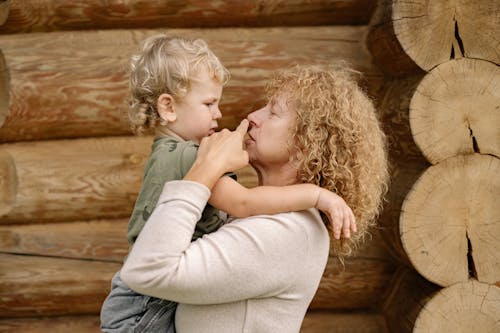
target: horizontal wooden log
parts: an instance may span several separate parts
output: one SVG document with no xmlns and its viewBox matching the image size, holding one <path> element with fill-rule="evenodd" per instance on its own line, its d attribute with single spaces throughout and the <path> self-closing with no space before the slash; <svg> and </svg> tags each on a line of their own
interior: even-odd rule
<svg viewBox="0 0 500 333">
<path fill-rule="evenodd" d="M 45 317 L 34 317 L 18 318 L 0 319 L 0 331 L 6 333 L 14 333 L 18 332 L 29 333 L 45 333 L 49 332 L 54 333 L 96 333 L 101 332 L 100 327 L 100 317 L 96 314 L 91 315 L 73 316 Z"/>
<path fill-rule="evenodd" d="M 378 5 L 371 19 L 365 41 L 367 48 L 371 54 L 374 62 L 386 75 L 393 77 L 404 77 L 410 75 L 416 75 L 424 72 L 405 52 L 395 34 L 394 29 L 394 23 L 392 19 L 393 7 L 393 0 L 379 0 Z"/>
<path fill-rule="evenodd" d="M 38 257 L 19 255 L 0 254 L 0 318 L 35 316 L 79 314 L 98 314 L 103 301 L 109 291 L 111 278 L 121 265 L 117 263 L 110 263 L 80 260 Z"/>
<path fill-rule="evenodd" d="M 120 268 L 121 263 L 84 260 L 8 254 L 0 254 L 0 318 L 12 317 L 98 313 L 101 305 L 109 290 L 111 277 Z M 319 288 L 311 305 L 311 309 L 363 309 L 376 307 L 387 290 L 387 283 L 395 270 L 395 266 L 388 256 L 379 238 L 375 238 L 372 242 L 367 243 L 356 256 L 346 259 L 344 268 L 332 257 L 329 261 Z M 69 234 L 64 230 L 58 233 L 69 238 L 67 242 L 83 243 L 82 237 Z M 72 250 L 65 253 L 60 248 L 59 253 L 51 252 L 52 255 L 71 254 Z M 116 245 L 121 246 L 121 252 L 125 253 L 126 241 Z M 65 249 L 70 250 L 83 246 L 76 243 Z M 40 231 L 38 243 L 43 242 L 45 233 Z M 63 240 L 53 242 L 54 247 L 63 245 Z M 44 246 L 36 245 L 31 248 L 39 251 Z M 117 233 L 108 231 L 107 236 Z M 55 237 L 45 240 L 50 243 Z M 91 244 L 98 239 L 84 243 Z M 27 235 L 19 233 L 21 238 Z M 50 229 L 57 234 L 57 229 Z M 107 253 L 111 257 L 117 255 Z"/>
<path fill-rule="evenodd" d="M 0 211 L 7 213 L 0 216 L 0 223 L 40 223 L 44 222 L 126 217 L 130 216 L 142 179 L 142 170 L 149 153 L 152 141 L 151 137 L 112 137 L 110 138 L 68 140 L 7 144 L 1 145 L 0 149 L 10 156 L 17 178 L 9 177 L 0 181 L 8 186 L 14 186 L 9 183 L 17 181 L 17 190 L 8 193 L 16 196 L 0 202 L 3 206 Z"/>
<path fill-rule="evenodd" d="M 388 80 L 383 86 L 377 108 L 382 125 L 387 137 L 389 154 L 390 176 L 390 182 L 385 204 L 379 221 L 380 225 L 380 231 L 392 255 L 402 263 L 410 267 L 412 266 L 401 243 L 399 224 L 402 204 L 406 195 L 418 178 L 430 164 L 423 155 L 413 139 L 410 126 L 409 107 L 413 93 L 421 80 L 422 76 L 416 75 L 401 79 Z"/>
<path fill-rule="evenodd" d="M 270 26 L 304 26 L 327 25 L 362 25 L 367 23 L 376 4 L 376 0 L 295 0 L 286 2 L 249 0 L 191 1 L 160 0 L 148 1 L 135 0 L 121 1 L 107 1 L 101 0 L 79 1 L 24 0 L 12 2 L 8 19 L 0 29 L 0 33 L 34 32 L 64 30 L 125 28 L 192 27 Z"/>
<path fill-rule="evenodd" d="M 11 223 L 33 223 L 62 222 L 95 219 L 129 217 L 141 185 L 144 165 L 149 155 L 152 137 L 121 137 L 97 138 L 6 144 L 0 145 L 0 181 L 3 185 L 0 191 L 0 224 Z M 246 187 L 256 186 L 256 173 L 249 166 L 237 172 L 239 181 Z"/>
<path fill-rule="evenodd" d="M 416 270 L 430 281 L 442 286 L 450 286 L 454 284 L 467 281 L 472 277 L 482 282 L 491 284 L 500 283 L 500 243 L 497 236 L 500 235 L 500 207 L 497 203 L 500 196 L 500 159 L 489 155 L 472 154 L 453 157 L 427 169 L 417 181 L 407 195 L 403 204 L 399 227 L 401 238 L 405 251 Z"/>
<path fill-rule="evenodd" d="M 105 261 L 112 261 L 121 263 L 128 251 L 128 244 L 126 237 L 128 218 L 121 219 L 99 220 L 76 222 L 36 224 L 6 225 L 0 226 L 0 253 L 26 254 L 56 257 Z"/>
<path fill-rule="evenodd" d="M 11 4 L 11 0 L 1 0 L 0 3 L 0 26 L 4 24 L 8 17 Z"/>
<path fill-rule="evenodd" d="M 18 179 L 16 170 L 15 163 L 12 157 L 8 152 L 0 150 L 0 212 L 0 216 L 7 214 L 11 210 L 15 203 L 15 199 L 18 191 Z"/>
<path fill-rule="evenodd" d="M 343 332 L 358 333 L 384 333 L 388 331 L 382 315 L 376 313 L 354 312 L 349 313 L 327 312 L 308 312 L 305 316 L 300 333 L 339 333 Z M 45 333 L 49 332 L 54 333 L 95 333 L 100 332 L 100 319 L 98 315 L 85 315 L 81 316 L 37 317 L 0 319 L 0 331 L 4 333 Z"/>
<path fill-rule="evenodd" d="M 374 234 L 372 240 L 367 240 L 355 255 L 346 259 L 343 266 L 334 255 L 330 256 L 317 292 L 310 306 L 311 309 L 341 309 L 345 310 L 360 309 L 374 309 L 379 306 L 384 294 L 388 291 L 388 286 L 387 282 L 392 278 L 397 267 L 387 251 L 383 240 L 378 234 Z"/>
<path fill-rule="evenodd" d="M 342 313 L 343 312 L 322 311 L 311 311 L 306 314 L 301 328 L 300 333 L 347 333 L 384 333 L 388 332 L 386 324 L 383 315 L 377 313 L 363 312 L 358 311 Z"/>
<path fill-rule="evenodd" d="M 500 332 L 500 288 L 496 286 L 478 282 L 472 279 L 468 281 L 452 285 L 441 290 L 432 297 L 426 304 L 424 308 L 416 319 L 413 333 L 436 332 Z"/>
<path fill-rule="evenodd" d="M 415 63 L 427 71 L 445 62 L 462 57 L 487 60 L 500 65 L 500 53 L 498 52 L 500 23 L 497 15 L 500 11 L 500 3 L 496 0 L 481 0 L 480 5 L 475 1 L 458 1 L 442 2 L 430 0 L 414 0 L 410 1 L 392 1 L 392 20 L 394 24 L 394 32 L 403 49 Z M 482 33 L 477 33 L 479 26 Z"/>
<path fill-rule="evenodd" d="M 415 321 L 428 301 L 437 293 L 440 287 L 428 281 L 411 269 L 400 267 L 396 273 L 393 279 L 389 281 L 390 291 L 386 296 L 382 308 L 386 321 L 388 327 L 390 332 L 407 333 L 414 332 Z M 441 332 L 452 332 L 450 331 L 438 331 Z"/>
<path fill-rule="evenodd" d="M 489 154 L 500 157 L 500 112 L 498 111 L 500 103 L 500 70 L 499 66 L 487 61 L 462 58 L 462 59 L 445 62 L 430 71 L 422 80 L 416 88 L 410 103 L 410 126 L 414 140 L 428 161 L 435 164 L 448 158 L 458 155 L 478 153 Z"/>
<path fill-rule="evenodd" d="M 9 91 L 10 87 L 10 75 L 7 69 L 4 56 L 0 48 L 0 129 L 9 113 L 9 107 L 10 95 Z"/>
<path fill-rule="evenodd" d="M 498 33 L 500 26 L 500 21 L 496 15 L 500 8 L 498 1 L 494 0 L 483 0 L 480 7 L 473 1 L 443 2 L 427 0 L 407 1 L 381 0 L 372 18 L 366 40 L 367 46 L 373 56 L 374 61 L 387 75 L 401 77 L 424 71 L 429 71 L 438 65 L 453 59 L 466 58 L 487 60 L 500 65 L 500 56 L 497 46 L 499 42 Z M 477 23 L 481 21 L 481 34 L 477 34 Z"/>
<path fill-rule="evenodd" d="M 203 38 L 231 71 L 232 79 L 224 90 L 221 106 L 223 117 L 219 123 L 220 127 L 235 128 L 241 119 L 264 104 L 263 85 L 273 71 L 288 66 L 292 63 L 328 63 L 344 59 L 366 76 L 365 84 L 371 94 L 375 95 L 381 85 L 382 77 L 373 64 L 361 41 L 366 27 L 340 26 L 323 27 L 227 29 L 129 30 L 62 32 L 0 36 L 0 43 L 10 75 L 10 114 L 0 130 L 0 142 L 131 134 L 126 114 L 128 93 L 128 67 L 130 55 L 138 51 L 138 45 L 144 38 L 161 32 L 171 34 Z M 0 100 L 0 108 L 7 103 Z M 4 110 L 0 114 L 9 112 Z"/>
</svg>

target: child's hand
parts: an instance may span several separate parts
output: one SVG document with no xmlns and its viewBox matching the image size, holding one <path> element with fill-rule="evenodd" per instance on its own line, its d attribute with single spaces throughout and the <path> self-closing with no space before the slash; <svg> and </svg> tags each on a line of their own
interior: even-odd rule
<svg viewBox="0 0 500 333">
<path fill-rule="evenodd" d="M 327 215 L 332 225 L 335 239 L 340 239 L 341 231 L 345 238 L 350 238 L 351 232 L 356 233 L 357 229 L 354 215 L 351 209 L 340 196 L 328 190 L 321 188 L 316 205 L 316 208 L 320 210 Z"/>
</svg>

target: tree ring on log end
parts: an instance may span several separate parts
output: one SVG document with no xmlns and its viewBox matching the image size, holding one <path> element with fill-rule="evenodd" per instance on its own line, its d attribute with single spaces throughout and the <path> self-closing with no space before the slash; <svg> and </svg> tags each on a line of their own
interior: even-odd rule
<svg viewBox="0 0 500 333">
<path fill-rule="evenodd" d="M 405 52 L 422 68 L 428 71 L 440 64 L 449 60 L 464 57 L 488 60 L 500 65 L 500 52 L 498 52 L 500 24 L 498 13 L 500 9 L 500 2 L 496 0 L 481 0 L 479 5 L 476 0 L 464 0 L 460 1 L 444 0 L 439 1 L 431 0 L 413 0 L 411 1 L 394 1 L 392 17 L 395 34 Z"/>
<path fill-rule="evenodd" d="M 413 333 L 428 332 L 500 332 L 500 296 L 500 288 L 493 285 L 483 284 L 471 279 L 470 281 L 453 285 L 443 289 L 434 295 L 417 317 Z"/>
<path fill-rule="evenodd" d="M 428 168 L 412 187 L 403 204 L 399 224 L 402 244 L 411 263 L 419 273 L 430 281 L 442 286 L 447 286 L 460 282 L 465 282 L 472 276 L 483 282 L 494 284 L 498 282 L 500 275 L 500 244 L 497 239 L 500 234 L 500 206 L 498 200 L 500 193 L 500 159 L 486 155 L 473 154 L 454 157 Z"/>
<path fill-rule="evenodd" d="M 433 70 L 423 78 L 414 94 L 410 103 L 410 123 L 412 134 L 417 145 L 428 160 L 433 164 L 450 157 L 462 154 L 469 154 L 473 153 L 490 154 L 500 157 L 500 101 L 500 67 L 485 61 L 466 59 L 445 62 Z"/>
<path fill-rule="evenodd" d="M 8 152 L 4 151 L 0 151 L 0 216 L 8 213 L 12 208 L 15 202 L 16 198 L 18 185 L 17 174 L 15 163 L 13 158 Z"/>
</svg>

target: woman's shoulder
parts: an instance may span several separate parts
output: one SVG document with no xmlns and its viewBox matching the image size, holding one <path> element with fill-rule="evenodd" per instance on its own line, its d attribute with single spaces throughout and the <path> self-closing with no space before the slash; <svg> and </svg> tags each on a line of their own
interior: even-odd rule
<svg viewBox="0 0 500 333">
<path fill-rule="evenodd" d="M 231 225 L 236 228 L 243 228 L 251 232 L 255 232 L 260 234 L 269 235 L 274 238 L 278 235 L 288 235 L 288 239 L 293 239 L 297 241 L 306 241 L 329 242 L 329 236 L 325 225 L 319 213 L 316 209 L 311 208 L 306 210 L 268 215 L 258 215 L 245 218 L 232 220 L 227 226 L 231 227 Z"/>
</svg>

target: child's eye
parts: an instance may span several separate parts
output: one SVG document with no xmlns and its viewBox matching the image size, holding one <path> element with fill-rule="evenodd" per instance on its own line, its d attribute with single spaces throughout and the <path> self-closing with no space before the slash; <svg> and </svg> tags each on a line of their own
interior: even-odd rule
<svg viewBox="0 0 500 333">
<path fill-rule="evenodd" d="M 206 106 L 209 107 L 213 106 L 215 104 L 213 103 L 205 103 Z"/>
</svg>

